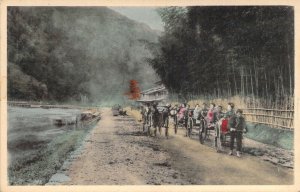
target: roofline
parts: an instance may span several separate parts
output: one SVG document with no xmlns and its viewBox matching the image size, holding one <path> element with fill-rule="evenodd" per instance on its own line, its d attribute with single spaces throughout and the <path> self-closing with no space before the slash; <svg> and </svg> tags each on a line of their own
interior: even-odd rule
<svg viewBox="0 0 300 192">
<path fill-rule="evenodd" d="M 159 86 L 148 89 L 141 92 L 139 93 L 143 94 L 146 93 L 150 93 L 162 90 L 166 89 L 166 87 L 162 85 L 163 86 Z"/>
</svg>

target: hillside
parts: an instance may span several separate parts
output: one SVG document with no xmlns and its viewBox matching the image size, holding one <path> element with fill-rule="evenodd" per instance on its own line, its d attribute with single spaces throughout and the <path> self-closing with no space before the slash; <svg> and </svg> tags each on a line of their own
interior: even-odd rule
<svg viewBox="0 0 300 192">
<path fill-rule="evenodd" d="M 146 25 L 129 19 L 105 7 L 87 7 L 83 8 L 73 7 L 54 7 L 40 8 L 10 7 L 8 10 L 8 46 L 9 68 L 12 62 L 27 76 L 20 76 L 20 81 L 14 79 L 15 75 L 9 72 L 8 77 L 9 84 L 8 91 L 8 95 L 10 99 L 44 99 L 61 101 L 74 100 L 78 101 L 83 97 L 92 102 L 97 102 L 122 101 L 124 92 L 128 89 L 129 79 L 136 79 L 139 83 L 141 89 L 147 88 L 158 79 L 151 67 L 146 63 L 145 58 L 152 57 L 150 52 L 145 48 L 145 42 L 157 42 L 158 33 Z M 28 91 L 22 84 L 22 77 L 26 78 L 30 76 L 38 82 L 48 91 L 47 96 Z"/>
</svg>

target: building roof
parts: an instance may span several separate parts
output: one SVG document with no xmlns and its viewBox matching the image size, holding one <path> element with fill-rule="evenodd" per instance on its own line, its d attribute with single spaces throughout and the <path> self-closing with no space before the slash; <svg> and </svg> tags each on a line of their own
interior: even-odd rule
<svg viewBox="0 0 300 192">
<path fill-rule="evenodd" d="M 158 81 L 153 84 L 157 85 L 163 85 L 162 81 Z"/>
<path fill-rule="evenodd" d="M 141 94 L 148 94 L 161 91 L 166 90 L 165 86 L 162 85 L 160 86 L 155 87 L 142 91 Z"/>
</svg>

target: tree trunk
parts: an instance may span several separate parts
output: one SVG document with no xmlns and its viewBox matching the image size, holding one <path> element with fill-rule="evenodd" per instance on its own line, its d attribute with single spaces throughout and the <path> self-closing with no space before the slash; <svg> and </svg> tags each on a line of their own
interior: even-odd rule
<svg viewBox="0 0 300 192">
<path fill-rule="evenodd" d="M 268 96 L 268 87 L 267 82 L 268 82 L 266 74 L 266 69 L 264 72 L 265 81 L 265 85 L 266 91 L 265 89 L 266 94 L 266 98 L 270 98 Z"/>
<path fill-rule="evenodd" d="M 255 78 L 255 82 L 256 86 L 255 84 L 256 91 L 256 95 L 259 96 L 259 95 L 258 91 L 259 93 L 258 88 L 258 75 L 256 67 L 256 59 L 254 59 L 254 68 Z"/>
<path fill-rule="evenodd" d="M 235 73 L 233 62 L 232 63 L 232 67 L 234 79 L 235 93 L 236 96 L 238 92 L 237 89 L 237 85 Z M 229 80 L 229 79 L 228 78 L 228 80 Z"/>
</svg>

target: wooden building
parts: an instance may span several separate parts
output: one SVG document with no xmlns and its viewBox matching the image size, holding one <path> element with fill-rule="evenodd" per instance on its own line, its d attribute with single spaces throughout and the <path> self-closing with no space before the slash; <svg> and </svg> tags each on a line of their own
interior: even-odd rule
<svg viewBox="0 0 300 192">
<path fill-rule="evenodd" d="M 156 86 L 152 88 L 145 90 L 144 89 L 141 93 L 141 98 L 137 101 L 140 102 L 144 103 L 155 102 L 165 102 L 168 96 L 168 92 L 166 88 L 162 83 L 163 82 L 156 82 L 155 84 Z"/>
</svg>

